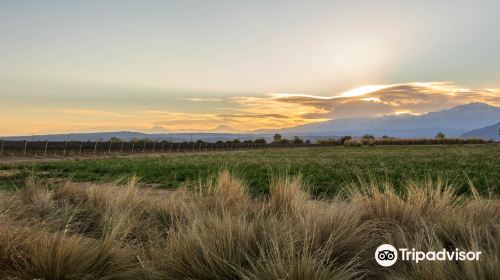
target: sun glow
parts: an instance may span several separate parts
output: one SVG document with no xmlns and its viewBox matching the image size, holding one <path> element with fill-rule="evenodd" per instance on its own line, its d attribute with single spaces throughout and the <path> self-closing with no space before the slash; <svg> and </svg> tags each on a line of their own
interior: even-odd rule
<svg viewBox="0 0 500 280">
<path fill-rule="evenodd" d="M 362 86 L 348 91 L 346 91 L 340 94 L 341 97 L 352 97 L 364 95 L 375 91 L 387 88 L 393 86 L 391 85 L 370 85 L 366 86 Z"/>
</svg>

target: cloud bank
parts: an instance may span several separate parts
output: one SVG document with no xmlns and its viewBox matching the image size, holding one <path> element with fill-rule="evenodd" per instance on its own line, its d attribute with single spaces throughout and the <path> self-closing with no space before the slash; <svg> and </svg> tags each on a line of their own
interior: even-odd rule
<svg viewBox="0 0 500 280">
<path fill-rule="evenodd" d="M 316 112 L 305 114 L 302 116 L 309 119 L 324 118 L 330 119 L 360 117 L 375 117 L 390 114 L 398 114 L 402 113 L 419 114 L 450 108 L 459 105 L 475 102 L 482 102 L 496 106 L 500 105 L 500 89 L 472 89 L 460 87 L 450 82 L 440 82 L 438 83 L 414 83 L 373 86 L 375 89 L 371 91 L 365 91 L 361 94 L 352 95 L 350 94 L 341 94 L 329 97 L 324 97 L 296 94 L 274 94 L 272 97 L 275 101 L 313 108 L 321 112 Z M 353 90 L 346 93 L 356 92 Z"/>
</svg>

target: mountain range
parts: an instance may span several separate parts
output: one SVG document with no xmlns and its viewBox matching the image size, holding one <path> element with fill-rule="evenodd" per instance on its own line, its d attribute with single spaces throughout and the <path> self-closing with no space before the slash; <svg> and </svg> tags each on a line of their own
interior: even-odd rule
<svg viewBox="0 0 500 280">
<path fill-rule="evenodd" d="M 173 133 L 163 128 L 154 128 L 145 133 L 127 131 L 113 132 L 82 133 L 5 137 L 0 138 L 7 140 L 69 141 L 106 141 L 112 137 L 116 137 L 127 141 L 135 138 L 139 139 L 146 138 L 153 140 L 186 141 L 192 141 L 201 140 L 211 142 L 237 139 L 244 140 L 263 138 L 270 141 L 274 133 L 279 133 L 288 138 L 296 135 L 312 141 L 323 138 L 336 137 L 347 135 L 358 137 L 368 133 L 378 137 L 385 135 L 393 137 L 406 138 L 432 138 L 440 131 L 448 137 L 480 137 L 486 139 L 495 139 L 499 140 L 498 131 L 500 124 L 500 107 L 493 106 L 483 103 L 470 103 L 443 110 L 419 115 L 392 115 L 370 118 L 353 118 L 337 119 L 321 122 L 280 129 L 270 129 L 248 132 L 241 132 L 228 126 L 223 125 L 204 133 Z"/>
<path fill-rule="evenodd" d="M 471 130 L 480 128 L 494 124 L 500 121 L 500 107 L 493 106 L 483 103 L 469 103 L 469 104 L 457 106 L 452 108 L 420 115 L 390 115 L 374 118 L 357 118 L 335 119 L 323 122 L 309 124 L 278 130 L 278 132 L 283 134 L 306 135 L 343 135 L 360 136 L 366 134 L 371 134 L 375 136 L 381 136 L 386 135 L 394 137 L 414 137 L 418 138 L 433 137 L 439 132 L 443 132 L 446 136 L 453 137 L 458 137 Z"/>
<path fill-rule="evenodd" d="M 482 128 L 472 130 L 462 135 L 463 138 L 476 138 L 491 139 L 496 141 L 500 141 L 500 122 L 496 123 L 496 124 Z"/>
</svg>

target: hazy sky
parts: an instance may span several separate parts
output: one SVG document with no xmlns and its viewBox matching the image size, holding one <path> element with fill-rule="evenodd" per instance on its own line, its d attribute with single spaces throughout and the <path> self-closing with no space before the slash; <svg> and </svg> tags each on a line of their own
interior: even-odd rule
<svg viewBox="0 0 500 280">
<path fill-rule="evenodd" d="M 193 131 L 208 130 L 224 124 L 242 130 L 288 126 L 340 117 L 375 116 L 405 112 L 417 114 L 474 101 L 500 105 L 500 60 L 500 1 L 233 1 L 192 1 L 188 0 L 166 1 L 6 1 L 0 0 L 0 135 L 5 135 L 75 131 L 132 130 L 148 131 L 152 128 Z"/>
</svg>

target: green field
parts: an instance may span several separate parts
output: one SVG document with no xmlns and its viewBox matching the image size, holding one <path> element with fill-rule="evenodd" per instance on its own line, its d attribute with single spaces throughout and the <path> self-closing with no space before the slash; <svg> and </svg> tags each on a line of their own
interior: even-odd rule
<svg viewBox="0 0 500 280">
<path fill-rule="evenodd" d="M 440 178 L 455 186 L 461 192 L 466 192 L 471 182 L 482 194 L 499 193 L 500 171 L 500 145 L 469 145 L 465 146 L 451 145 L 449 146 L 396 146 L 347 148 L 343 147 L 321 147 L 260 151 L 262 150 L 246 151 L 202 153 L 168 154 L 156 157 L 124 157 L 15 164 L 0 164 L 0 169 L 20 170 L 11 175 L 0 177 L 0 183 L 3 188 L 18 188 L 23 186 L 25 178 L 31 173 L 43 177 L 70 178 L 75 181 L 93 181 L 114 180 L 120 177 L 135 175 L 139 177 L 143 183 L 165 188 L 175 188 L 182 184 L 197 182 L 201 178 L 216 174 L 224 168 L 247 181 L 252 193 L 266 193 L 269 180 L 273 174 L 302 174 L 314 194 L 332 194 L 353 182 L 365 180 L 387 181 L 399 189 L 408 180 L 419 181 Z"/>
</svg>

